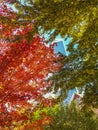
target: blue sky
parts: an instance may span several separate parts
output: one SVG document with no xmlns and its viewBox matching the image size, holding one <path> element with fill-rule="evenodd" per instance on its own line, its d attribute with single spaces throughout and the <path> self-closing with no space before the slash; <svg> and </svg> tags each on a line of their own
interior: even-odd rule
<svg viewBox="0 0 98 130">
<path fill-rule="evenodd" d="M 71 38 L 70 37 L 65 40 L 59 35 L 56 38 L 57 41 L 60 41 L 58 42 L 58 46 L 57 47 L 54 47 L 55 50 L 56 50 L 57 54 L 58 52 L 61 52 L 63 55 L 68 55 L 67 46 L 71 42 Z M 61 41 L 63 41 L 61 42 Z M 63 42 L 63 43 L 62 43 Z"/>
<path fill-rule="evenodd" d="M 63 54 L 64 55 L 66 55 L 66 52 L 63 41 L 61 40 L 56 43 L 58 44 L 54 46 L 54 49 L 56 53 L 60 53 L 59 52 Z"/>
</svg>

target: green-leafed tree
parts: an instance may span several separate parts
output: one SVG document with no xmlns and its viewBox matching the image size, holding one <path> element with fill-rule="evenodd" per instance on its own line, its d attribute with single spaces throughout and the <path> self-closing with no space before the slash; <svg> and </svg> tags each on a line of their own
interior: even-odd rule
<svg viewBox="0 0 98 130">
<path fill-rule="evenodd" d="M 86 105 L 98 106 L 98 0 L 46 0 L 24 0 L 24 2 L 18 2 L 15 6 L 17 9 L 16 21 L 12 20 L 15 24 L 15 22 L 19 23 L 27 23 L 25 24 L 31 23 L 33 26 L 31 33 L 29 31 L 29 37 L 39 31 L 40 34 L 47 34 L 49 35 L 49 39 L 53 39 L 59 34 L 63 37 L 70 37 L 72 38 L 71 42 L 68 46 L 69 56 L 64 58 L 61 62 L 62 62 L 64 67 L 63 68 L 59 73 L 55 74 L 53 78 L 52 78 L 54 82 L 53 86 L 56 91 L 60 88 L 61 88 L 61 95 L 64 100 L 66 93 L 69 89 L 77 87 L 86 89 L 85 90 L 85 94 L 83 100 Z"/>
<path fill-rule="evenodd" d="M 98 120 L 96 116 L 94 114 L 90 109 L 87 109 L 83 110 L 78 107 L 75 106 L 75 104 L 70 104 L 72 105 L 66 106 L 62 105 L 56 113 L 55 115 L 54 113 L 54 119 L 52 123 L 49 124 L 51 125 L 46 125 L 44 129 L 47 130 L 97 130 L 98 128 Z"/>
<path fill-rule="evenodd" d="M 18 21 L 19 25 L 20 23 L 24 24 L 29 23 L 33 23 L 34 25 L 34 27 L 32 31 L 36 33 L 36 31 L 40 30 L 40 33 L 47 33 L 51 35 L 49 35 L 53 40 L 57 34 L 61 34 L 64 38 L 66 34 L 67 35 L 72 37 L 76 37 L 80 38 L 83 34 L 89 25 L 90 22 L 90 24 L 94 21 L 96 22 L 98 10 L 97 9 L 98 0 L 88 1 L 89 0 L 82 1 L 84 0 L 75 0 L 77 1 L 71 0 L 21 0 L 17 0 L 18 2 L 15 1 L 15 3 L 13 2 L 15 6 L 17 9 L 17 19 L 16 24 Z M 5 0 L 8 1 L 12 1 L 10 0 Z"/>
</svg>

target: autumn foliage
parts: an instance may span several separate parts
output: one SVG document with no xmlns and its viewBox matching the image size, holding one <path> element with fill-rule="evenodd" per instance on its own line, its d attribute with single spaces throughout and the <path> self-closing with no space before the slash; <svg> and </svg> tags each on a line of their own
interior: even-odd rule
<svg viewBox="0 0 98 130">
<path fill-rule="evenodd" d="M 12 10 L 13 9 L 9 7 L 3 3 L 0 3 L 0 40 L 3 39 L 1 40 L 5 40 L 9 42 L 15 42 L 19 43 L 22 39 L 27 39 L 28 41 L 32 40 L 33 35 L 34 35 L 36 34 L 32 34 L 33 26 L 34 26 L 32 22 L 22 22 L 21 18 L 20 20 L 17 14 Z"/>
<path fill-rule="evenodd" d="M 37 120 L 31 123 L 20 127 L 20 130 L 44 130 L 43 126 L 47 125 L 45 126 L 48 126 L 52 121 L 53 123 L 53 117 L 51 116 L 45 116 L 43 119 Z"/>
<path fill-rule="evenodd" d="M 15 109 L 23 107 L 27 105 L 28 105 L 28 101 L 33 100 L 37 100 L 37 102 L 41 102 L 39 101 L 43 98 L 43 94 L 47 91 L 45 90 L 50 86 L 51 82 L 46 82 L 45 79 L 51 71 L 51 73 L 58 70 L 58 65 L 54 62 L 56 59 L 56 55 L 54 55 L 52 47 L 46 47 L 42 40 L 39 36 L 35 36 L 32 40 L 30 44 L 27 44 L 25 40 L 21 41 L 22 42 L 18 44 L 8 43 L 0 43 L 0 110 L 2 113 L 8 111 L 8 109 L 10 109 L 9 111 L 15 110 Z"/>
<path fill-rule="evenodd" d="M 6 23 L 1 23 L 0 26 L 1 32 L 0 32 L 2 35 L 0 41 L 0 128 L 11 127 L 12 123 L 14 122 L 18 122 L 21 120 L 27 120 L 27 115 L 23 114 L 23 110 L 29 109 L 28 110 L 32 111 L 32 108 L 35 107 L 35 100 L 37 103 L 37 105 L 42 103 L 43 100 L 45 104 L 46 98 L 44 101 L 44 97 L 43 95 L 47 92 L 47 88 L 51 86 L 51 81 L 47 82 L 46 80 L 50 73 L 56 72 L 59 68 L 61 66 L 54 61 L 57 61 L 57 56 L 54 54 L 53 45 L 49 46 L 49 47 L 45 45 L 44 40 L 44 38 L 42 38 L 37 34 L 33 37 L 32 38 L 28 44 L 28 42 L 27 38 L 26 40 L 27 34 L 32 28 L 30 24 L 22 28 L 20 27 L 14 27 L 12 23 L 12 25 L 4 24 Z M 21 35 L 23 36 L 21 40 L 18 42 L 19 43 L 10 41 L 12 37 L 13 34 L 13 37 L 15 32 L 15 35 Z M 6 6 L 3 6 L 3 10 L 1 7 L 1 11 L 0 16 L 7 17 L 9 17 Z M 6 38 L 10 38 L 7 41 Z"/>
</svg>

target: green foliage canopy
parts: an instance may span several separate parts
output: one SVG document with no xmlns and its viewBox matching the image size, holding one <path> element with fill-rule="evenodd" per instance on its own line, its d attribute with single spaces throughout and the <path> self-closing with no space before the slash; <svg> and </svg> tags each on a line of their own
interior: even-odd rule
<svg viewBox="0 0 98 130">
<path fill-rule="evenodd" d="M 62 105 L 59 109 L 55 115 L 54 113 L 54 119 L 52 123 L 44 128 L 46 130 L 94 130 L 92 129 L 97 130 L 98 128 L 98 120 L 97 118 L 91 110 L 89 109 L 82 110 L 82 109 L 76 107 L 75 104 L 71 103 L 73 104 L 70 104 L 70 106 L 66 106 Z"/>
</svg>

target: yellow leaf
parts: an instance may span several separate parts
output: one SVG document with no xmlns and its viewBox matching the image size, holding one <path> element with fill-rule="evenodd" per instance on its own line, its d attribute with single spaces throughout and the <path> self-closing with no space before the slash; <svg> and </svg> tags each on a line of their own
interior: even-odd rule
<svg viewBox="0 0 98 130">
<path fill-rule="evenodd" d="M 0 84 L 0 89 L 4 88 L 3 87 L 1 83 Z"/>
<path fill-rule="evenodd" d="M 94 73 L 94 70 L 93 69 L 91 70 L 87 70 L 87 73 L 91 75 L 95 74 Z"/>
<path fill-rule="evenodd" d="M 23 58 L 23 62 L 27 61 L 26 60 L 26 58 Z"/>
</svg>

